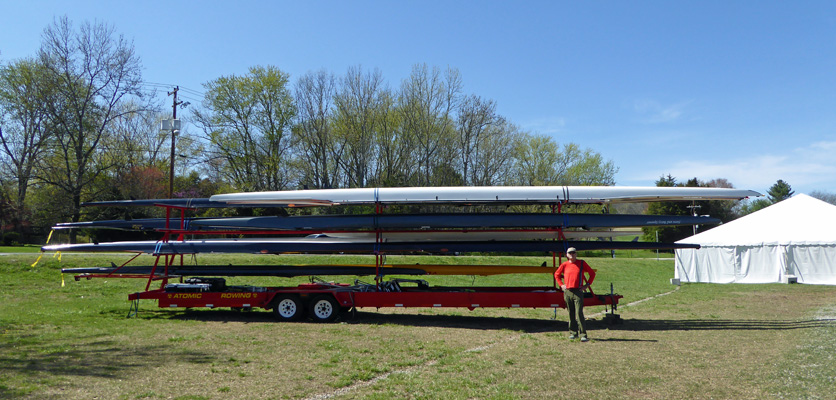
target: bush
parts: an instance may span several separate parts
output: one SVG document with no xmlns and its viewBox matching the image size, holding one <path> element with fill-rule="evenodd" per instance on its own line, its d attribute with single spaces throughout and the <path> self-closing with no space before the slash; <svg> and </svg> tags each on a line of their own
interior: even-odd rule
<svg viewBox="0 0 836 400">
<path fill-rule="evenodd" d="M 22 236 L 19 233 L 15 232 L 8 232 L 3 235 L 3 245 L 8 246 L 18 245 Z"/>
</svg>

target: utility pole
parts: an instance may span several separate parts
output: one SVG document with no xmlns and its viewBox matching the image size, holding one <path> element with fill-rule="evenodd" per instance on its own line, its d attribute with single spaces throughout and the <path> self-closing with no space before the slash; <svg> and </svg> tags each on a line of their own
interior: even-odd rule
<svg viewBox="0 0 836 400">
<path fill-rule="evenodd" d="M 692 200 L 691 206 L 687 206 L 687 208 L 691 209 L 693 216 L 697 218 L 698 214 L 697 210 L 701 208 L 701 206 L 700 205 L 696 205 L 696 201 Z M 692 226 L 693 230 L 693 234 L 696 235 L 697 233 L 698 225 L 694 225 Z"/>
<path fill-rule="evenodd" d="M 175 134 L 180 127 L 175 121 L 177 121 L 177 106 L 183 102 L 177 102 L 177 93 L 180 87 L 176 85 L 172 92 L 168 92 L 168 95 L 173 95 L 173 115 L 171 127 L 171 138 L 170 171 L 169 182 L 168 197 L 169 199 L 173 197 L 174 173 L 175 151 Z"/>
</svg>

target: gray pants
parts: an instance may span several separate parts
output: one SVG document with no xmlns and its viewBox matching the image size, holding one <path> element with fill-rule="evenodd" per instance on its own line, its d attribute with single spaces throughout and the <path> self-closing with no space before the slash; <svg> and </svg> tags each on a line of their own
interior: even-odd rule
<svg viewBox="0 0 836 400">
<path fill-rule="evenodd" d="M 582 289 L 568 289 L 564 291 L 564 298 L 570 319 L 569 324 L 569 330 L 572 335 L 578 335 L 583 338 L 587 336 L 584 324 L 585 320 L 583 312 L 584 297 Z"/>
</svg>

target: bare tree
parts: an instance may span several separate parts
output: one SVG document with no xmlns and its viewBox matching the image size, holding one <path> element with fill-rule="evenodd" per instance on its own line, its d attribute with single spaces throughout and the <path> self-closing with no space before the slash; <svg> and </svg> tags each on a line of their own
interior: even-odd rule
<svg viewBox="0 0 836 400">
<path fill-rule="evenodd" d="M 836 194 L 822 191 L 811 191 L 810 196 L 826 202 L 831 204 L 836 205 Z"/>
<path fill-rule="evenodd" d="M 513 170 L 514 156 L 514 149 L 518 147 L 520 142 L 525 136 L 521 134 L 518 127 L 502 119 L 486 128 L 481 137 L 470 160 L 471 166 L 468 170 L 469 179 L 468 184 L 478 186 L 488 186 L 500 184 L 506 180 L 504 175 Z"/>
<path fill-rule="evenodd" d="M 410 136 L 415 147 L 414 151 L 417 157 L 418 171 L 421 175 L 420 185 L 433 185 L 433 168 L 445 164 L 440 162 L 439 151 L 452 147 L 453 114 L 461 93 L 461 78 L 457 69 L 448 69 L 443 77 L 440 69 L 436 67 L 431 69 L 425 64 L 414 66 L 411 74 L 402 84 L 400 98 L 400 109 L 402 114 L 404 133 Z"/>
<path fill-rule="evenodd" d="M 382 74 L 377 70 L 365 74 L 360 67 L 349 69 L 335 98 L 335 102 L 337 106 L 336 125 L 338 131 L 346 146 L 345 155 L 342 160 L 348 187 L 365 187 L 370 177 L 375 171 L 376 157 L 376 146 L 375 139 L 380 136 L 376 134 L 384 125 L 385 113 L 381 113 L 381 108 L 385 103 L 385 98 L 381 97 L 383 86 Z"/>
<path fill-rule="evenodd" d="M 2 148 L 3 167 L 4 171 L 16 184 L 17 189 L 14 204 L 14 218 L 17 222 L 24 220 L 26 195 L 39 159 L 46 149 L 50 136 L 49 117 L 43 105 L 44 95 L 37 90 L 44 78 L 44 68 L 37 60 L 25 59 L 13 63 L 0 69 L 0 144 Z M 19 228 L 21 224 L 14 224 Z"/>
<path fill-rule="evenodd" d="M 474 184 L 474 173 L 474 165 L 480 163 L 481 151 L 489 133 L 498 133 L 498 130 L 490 130 L 494 125 L 501 122 L 501 118 L 496 113 L 496 103 L 491 100 L 484 100 L 474 94 L 465 98 L 461 103 L 458 111 L 457 130 L 457 148 L 460 158 L 460 166 L 465 184 L 470 185 Z"/>
<path fill-rule="evenodd" d="M 46 71 L 46 77 L 41 92 L 49 95 L 45 103 L 47 112 L 54 127 L 55 145 L 49 157 L 43 157 L 40 179 L 57 187 L 69 197 L 72 222 L 80 219 L 80 204 L 83 196 L 90 196 L 86 192 L 101 173 L 112 166 L 103 156 L 103 152 L 99 145 L 109 134 L 109 128 L 115 119 L 129 112 L 122 105 L 126 99 L 140 99 L 141 64 L 132 43 L 120 35 L 116 35 L 114 27 L 105 24 L 84 22 L 76 32 L 67 17 L 57 19 L 43 31 L 39 59 Z"/>
<path fill-rule="evenodd" d="M 131 103 L 126 103 L 123 115 L 113 121 L 110 128 L 113 134 L 107 138 L 106 147 L 110 156 L 115 157 L 119 168 L 130 168 L 153 165 L 163 167 L 169 162 L 168 143 L 170 133 L 160 131 L 160 122 L 165 118 L 159 110 L 146 110 L 142 112 L 138 111 L 139 106 Z"/>
<path fill-rule="evenodd" d="M 294 128 L 294 145 L 300 158 L 303 184 L 311 188 L 334 188 L 339 186 L 341 181 L 338 172 L 342 158 L 344 143 L 344 138 L 338 138 L 333 129 L 334 99 L 336 91 L 336 80 L 333 75 L 323 70 L 315 73 L 311 72 L 301 77 L 296 84 L 295 97 L 298 110 L 298 122 Z"/>
<path fill-rule="evenodd" d="M 412 154 L 413 148 L 410 136 L 404 133 L 401 115 L 397 108 L 395 95 L 388 89 L 382 89 L 378 96 L 379 100 L 376 115 L 377 125 L 375 139 L 378 154 L 377 158 L 374 181 L 376 185 L 389 187 L 406 186 L 410 180 L 413 159 Z"/>
</svg>

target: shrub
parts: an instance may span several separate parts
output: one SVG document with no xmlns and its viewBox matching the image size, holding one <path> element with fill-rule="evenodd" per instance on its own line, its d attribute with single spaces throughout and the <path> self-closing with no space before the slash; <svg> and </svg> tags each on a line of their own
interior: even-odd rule
<svg viewBox="0 0 836 400">
<path fill-rule="evenodd" d="M 8 232 L 3 235 L 3 245 L 8 246 L 18 245 L 20 241 L 21 236 L 19 233 L 15 232 Z"/>
</svg>

